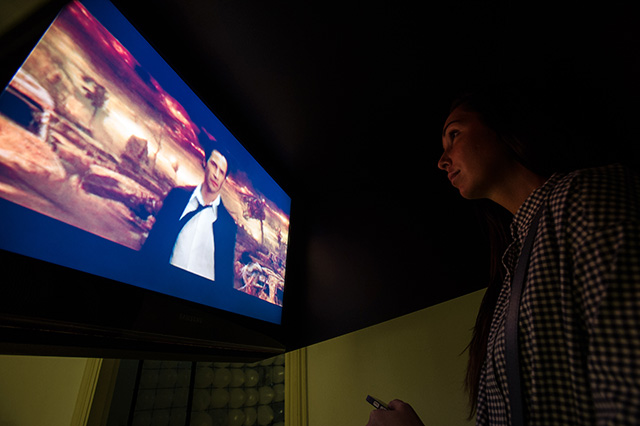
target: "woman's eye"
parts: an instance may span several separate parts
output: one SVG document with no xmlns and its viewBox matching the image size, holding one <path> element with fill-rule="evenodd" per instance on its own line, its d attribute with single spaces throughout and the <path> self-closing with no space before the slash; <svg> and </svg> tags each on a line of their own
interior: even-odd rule
<svg viewBox="0 0 640 426">
<path fill-rule="evenodd" d="M 452 142 L 459 133 L 459 131 L 457 130 L 451 130 L 449 133 L 449 137 Z"/>
</svg>

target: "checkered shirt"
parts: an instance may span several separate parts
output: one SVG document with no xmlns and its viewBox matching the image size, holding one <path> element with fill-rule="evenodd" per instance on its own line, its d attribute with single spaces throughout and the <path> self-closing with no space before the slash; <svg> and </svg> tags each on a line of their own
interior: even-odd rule
<svg viewBox="0 0 640 426">
<path fill-rule="evenodd" d="M 511 225 L 513 241 L 504 254 L 503 261 L 507 274 L 495 310 L 488 339 L 487 355 L 481 375 L 476 425 L 510 425 L 510 413 L 505 364 L 505 321 L 512 275 L 531 221 L 539 208 L 544 208 L 532 249 L 526 285 L 522 297 L 519 321 L 519 348 L 526 424 L 531 426 L 578 425 L 640 425 L 640 179 L 626 168 L 616 165 L 554 175 L 541 187 L 534 191 L 517 212 Z"/>
</svg>

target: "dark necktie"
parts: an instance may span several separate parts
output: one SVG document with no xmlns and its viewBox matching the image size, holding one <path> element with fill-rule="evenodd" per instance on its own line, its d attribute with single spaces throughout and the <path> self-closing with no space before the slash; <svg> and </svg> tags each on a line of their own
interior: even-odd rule
<svg viewBox="0 0 640 426">
<path fill-rule="evenodd" d="M 211 205 L 202 206 L 198 201 L 198 207 L 194 210 L 190 212 L 185 215 L 179 220 L 178 229 L 178 233 L 180 233 L 187 222 L 197 214 L 207 207 L 211 207 Z"/>
</svg>

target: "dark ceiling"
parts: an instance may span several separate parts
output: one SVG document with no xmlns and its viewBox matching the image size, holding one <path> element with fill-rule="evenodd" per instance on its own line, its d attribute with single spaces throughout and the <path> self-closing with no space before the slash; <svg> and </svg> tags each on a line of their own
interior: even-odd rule
<svg viewBox="0 0 640 426">
<path fill-rule="evenodd" d="M 159 0 L 152 2 L 112 1 L 292 197 L 289 280 L 289 320 L 294 332 L 293 346 L 316 342 L 448 300 L 486 286 L 486 249 L 471 202 L 463 201 L 436 166 L 441 150 L 439 135 L 452 95 L 480 84 L 526 79 L 570 81 L 604 99 L 606 111 L 632 116 L 625 101 L 638 97 L 639 45 L 638 29 L 631 8 L 593 2 L 572 8 L 538 2 L 527 7 L 489 2 L 432 2 L 236 0 Z M 567 111 L 580 106 L 565 100 Z"/>
</svg>

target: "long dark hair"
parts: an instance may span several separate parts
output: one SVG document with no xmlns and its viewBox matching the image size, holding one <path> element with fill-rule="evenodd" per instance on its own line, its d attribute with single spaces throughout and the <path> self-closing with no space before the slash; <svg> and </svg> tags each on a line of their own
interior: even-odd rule
<svg viewBox="0 0 640 426">
<path fill-rule="evenodd" d="M 558 111 L 553 108 L 560 103 L 556 92 L 543 91 L 531 85 L 526 91 L 521 87 L 509 89 L 501 88 L 490 88 L 457 97 L 451 104 L 450 112 L 459 107 L 477 113 L 482 122 L 492 129 L 514 158 L 528 169 L 543 177 L 548 177 L 556 172 L 567 171 L 595 164 L 594 145 L 582 135 L 577 135 L 575 126 L 580 126 L 575 117 L 568 116 L 558 120 Z M 506 209 L 488 200 L 473 201 L 484 220 L 490 248 L 490 279 L 480 307 L 468 349 L 469 355 L 465 384 L 469 399 L 470 419 L 475 414 L 481 371 L 486 356 L 487 340 L 494 311 L 504 278 L 504 269 L 502 265 L 502 256 L 511 240 L 509 228 L 512 216 Z"/>
<path fill-rule="evenodd" d="M 510 213 L 505 209 L 489 200 L 478 200 L 476 208 L 485 224 L 490 253 L 489 282 L 480 306 L 473 330 L 471 341 L 467 347 L 468 353 L 468 361 L 464 384 L 467 392 L 470 410 L 469 419 L 474 417 L 479 390 L 479 382 L 483 365 L 486 355 L 488 335 L 495 308 L 504 278 L 504 272 L 501 262 L 501 258 L 509 243 L 510 237 L 508 226 L 511 219 Z"/>
<path fill-rule="evenodd" d="M 469 399 L 470 412 L 468 418 L 472 418 L 475 413 L 479 389 L 479 381 L 486 354 L 488 334 L 499 294 L 503 284 L 504 272 L 501 261 L 502 256 L 510 241 L 509 224 L 512 218 L 510 212 L 490 200 L 474 200 L 476 210 L 483 221 L 489 245 L 490 262 L 489 267 L 489 282 L 480 307 L 473 330 L 472 338 L 467 348 L 469 356 L 465 380 L 465 386 Z M 516 129 L 521 128 L 513 100 L 507 101 L 503 93 L 492 91 L 468 93 L 460 96 L 453 101 L 450 110 L 460 108 L 477 113 L 482 122 L 495 131 L 500 141 L 505 145 L 512 156 L 527 168 L 534 169 L 543 176 L 550 173 L 546 170 L 538 170 L 531 147 Z"/>
</svg>

